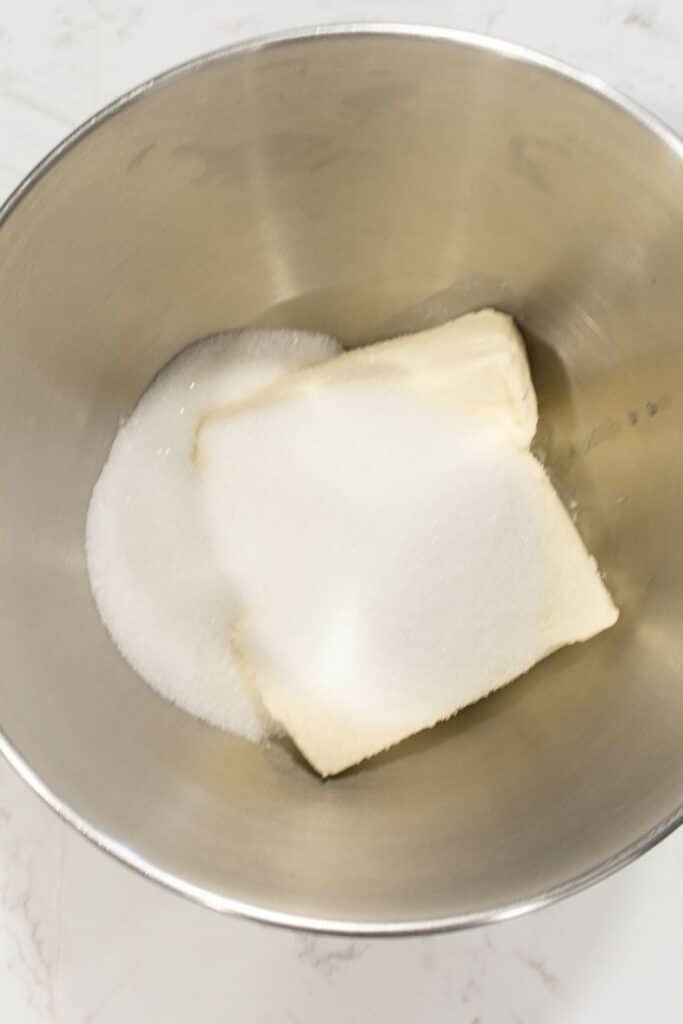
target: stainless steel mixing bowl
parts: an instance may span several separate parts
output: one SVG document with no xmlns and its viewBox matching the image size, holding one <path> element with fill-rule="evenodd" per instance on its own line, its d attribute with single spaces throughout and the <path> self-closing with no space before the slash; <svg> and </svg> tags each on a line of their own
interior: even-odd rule
<svg viewBox="0 0 683 1024">
<path fill-rule="evenodd" d="M 426 931 L 500 920 L 580 889 L 647 849 L 680 822 L 683 795 L 683 552 L 680 525 L 683 490 L 683 146 L 667 129 L 591 79 L 517 47 L 441 30 L 365 26 L 296 33 L 240 46 L 198 60 L 136 90 L 83 126 L 39 166 L 4 207 L 0 235 L 0 423 L 2 450 L 0 605 L 2 747 L 14 766 L 49 803 L 90 838 L 149 876 L 214 908 L 290 925 L 355 933 Z M 623 613 L 617 627 L 589 643 L 559 652 L 506 690 L 338 779 L 322 783 L 286 747 L 259 748 L 193 720 L 150 690 L 118 656 L 96 613 L 84 564 L 84 523 L 90 492 L 119 423 L 159 367 L 190 340 L 236 325 L 281 325 L 327 330 L 351 345 L 435 323 L 486 304 L 514 313 L 526 333 L 543 413 L 538 443 Z"/>
</svg>

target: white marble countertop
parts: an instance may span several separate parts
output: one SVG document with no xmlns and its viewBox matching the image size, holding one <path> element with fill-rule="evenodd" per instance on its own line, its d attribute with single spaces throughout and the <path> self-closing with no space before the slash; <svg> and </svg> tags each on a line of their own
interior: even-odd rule
<svg viewBox="0 0 683 1024">
<path fill-rule="evenodd" d="M 5 764 L 0 762 L 0 1021 L 4 1024 L 154 1024 L 283 1022 L 287 1024 L 346 1024 L 371 1020 L 460 1024 L 597 1024 L 680 1021 L 683 989 L 679 948 L 683 938 L 683 830 L 617 877 L 559 906 L 495 928 L 432 938 L 354 942 L 288 933 L 218 916 L 184 902 L 129 872 L 70 830 L 34 797 Z M 320 21 L 379 20 L 422 21 L 487 32 L 540 49 L 598 74 L 683 131 L 683 7 L 678 0 L 575 0 L 563 5 L 537 0 L 288 0 L 5 0 L 0 9 L 0 193 L 4 194 L 70 129 L 117 94 L 166 67 L 202 51 L 269 30 Z"/>
</svg>

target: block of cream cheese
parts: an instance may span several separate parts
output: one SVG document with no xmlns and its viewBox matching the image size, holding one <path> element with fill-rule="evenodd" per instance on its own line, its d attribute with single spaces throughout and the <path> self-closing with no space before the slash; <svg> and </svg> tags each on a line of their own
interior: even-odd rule
<svg viewBox="0 0 683 1024">
<path fill-rule="evenodd" d="M 613 624 L 618 614 L 596 568 L 541 466 L 527 450 L 536 426 L 536 404 L 521 340 L 509 318 L 488 311 L 409 337 L 358 350 L 288 376 L 247 401 L 235 403 L 206 415 L 197 429 L 196 456 L 216 557 L 242 604 L 231 634 L 234 649 L 271 715 L 285 727 L 312 765 L 324 776 L 335 773 L 447 717 L 513 679 L 560 646 L 586 639 Z"/>
</svg>

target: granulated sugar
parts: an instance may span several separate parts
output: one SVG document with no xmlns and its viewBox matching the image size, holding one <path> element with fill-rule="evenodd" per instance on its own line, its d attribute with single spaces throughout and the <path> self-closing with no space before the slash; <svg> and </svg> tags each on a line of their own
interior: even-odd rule
<svg viewBox="0 0 683 1024">
<path fill-rule="evenodd" d="M 508 316 L 486 310 L 418 334 L 343 354 L 332 339 L 306 333 L 253 331 L 213 338 L 187 349 L 158 376 L 118 434 L 91 499 L 86 548 L 92 586 L 104 622 L 127 661 L 160 693 L 201 718 L 255 741 L 285 729 L 321 774 L 333 774 L 454 713 L 510 681 L 559 646 L 588 638 L 613 623 L 618 614 L 600 574 L 538 460 L 528 450 L 538 424 L 536 400 L 522 339 Z"/>
<path fill-rule="evenodd" d="M 87 556 L 91 583 L 100 614 L 118 648 L 139 674 L 162 694 L 196 716 L 254 740 L 273 732 L 273 724 L 256 694 L 244 680 L 231 652 L 230 629 L 240 604 L 229 583 L 218 569 L 204 520 L 198 477 L 191 460 L 197 422 L 207 409 L 251 395 L 283 373 L 337 355 L 340 346 L 327 337 L 300 331 L 246 331 L 216 336 L 193 345 L 173 360 L 156 378 L 118 434 L 92 495 L 87 524 Z"/>
</svg>

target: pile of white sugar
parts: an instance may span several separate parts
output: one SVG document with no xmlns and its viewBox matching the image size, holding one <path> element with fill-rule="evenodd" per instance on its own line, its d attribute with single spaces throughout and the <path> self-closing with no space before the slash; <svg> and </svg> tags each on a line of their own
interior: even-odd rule
<svg viewBox="0 0 683 1024">
<path fill-rule="evenodd" d="M 257 694 L 245 680 L 230 647 L 230 629 L 241 602 L 229 580 L 219 571 L 203 508 L 200 483 L 192 458 L 197 422 L 208 409 L 255 393 L 282 374 L 339 354 L 339 346 L 327 337 L 306 332 L 246 331 L 213 336 L 186 349 L 160 372 L 119 431 L 92 495 L 87 524 L 87 559 L 92 589 L 102 618 L 119 650 L 138 673 L 162 694 L 196 716 L 255 741 L 276 731 Z"/>
<path fill-rule="evenodd" d="M 298 332 L 248 332 L 211 339 L 184 352 L 157 378 L 117 437 L 92 498 L 88 522 L 88 560 L 94 593 L 103 619 L 124 656 L 157 690 L 198 716 L 255 740 L 285 730 L 322 775 L 333 774 L 444 718 L 515 678 L 559 646 L 587 638 L 613 624 L 618 614 L 593 562 L 529 446 L 537 427 L 536 401 L 522 340 L 508 316 L 485 310 L 434 329 L 341 355 L 333 340 Z"/>
</svg>

